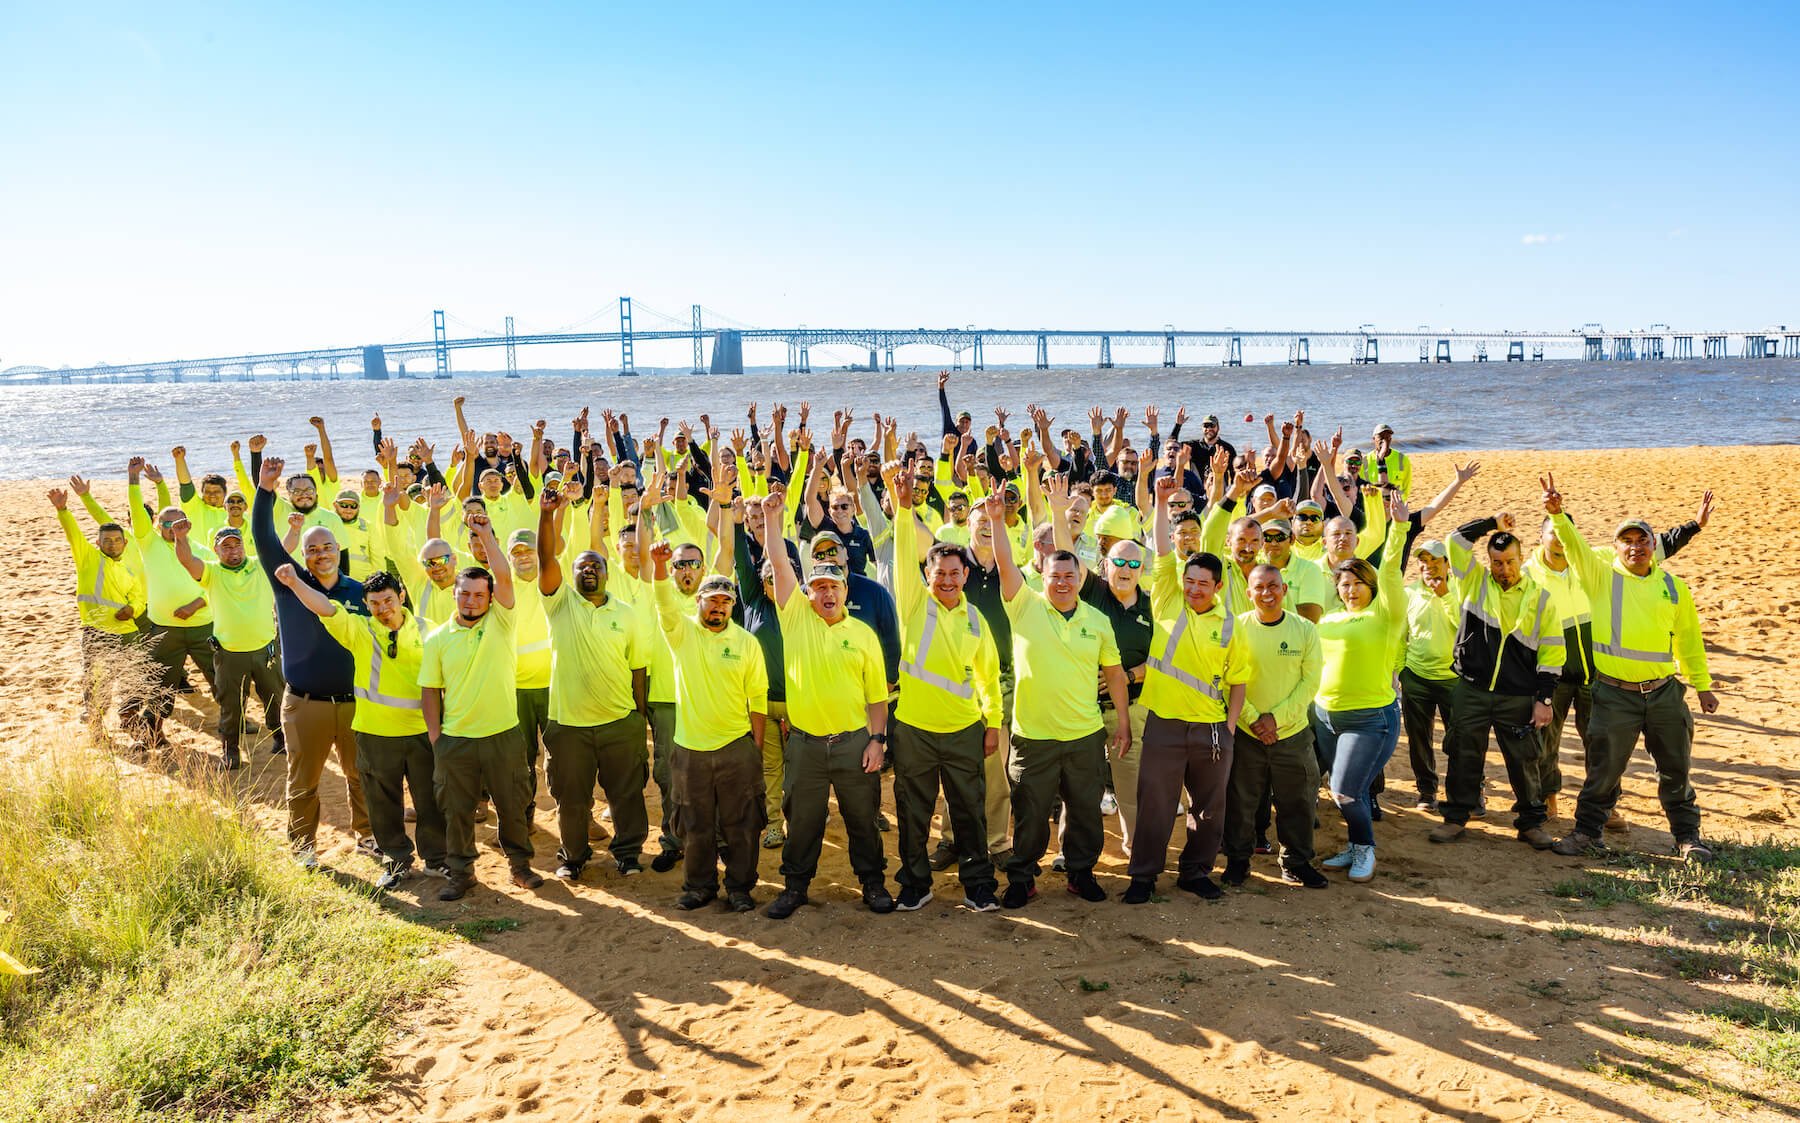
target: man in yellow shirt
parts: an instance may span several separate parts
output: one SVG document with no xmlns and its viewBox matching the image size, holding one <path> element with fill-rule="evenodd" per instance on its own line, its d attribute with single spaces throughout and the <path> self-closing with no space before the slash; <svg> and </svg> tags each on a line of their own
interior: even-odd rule
<svg viewBox="0 0 1800 1123">
<path fill-rule="evenodd" d="M 420 672 L 424 718 L 436 761 L 434 781 L 446 822 L 446 857 L 451 876 L 439 899 L 460 900 L 475 883 L 475 810 L 484 788 L 493 800 L 500 843 L 511 868 L 514 885 L 533 890 L 543 881 L 531 868 L 532 847 L 525 809 L 529 794 L 528 763 L 517 717 L 514 599 L 509 566 L 485 514 L 469 517 L 470 530 L 479 541 L 493 569 L 470 566 L 459 573 L 456 584 L 457 614 L 426 636 Z"/>
<path fill-rule="evenodd" d="M 435 794 L 433 753 L 424 722 L 419 674 L 423 658 L 423 625 L 404 605 L 402 585 L 392 575 L 379 571 L 362 582 L 368 616 L 353 614 L 301 580 L 293 566 L 286 563 L 275 570 L 275 578 L 320 619 L 327 633 L 350 653 L 355 661 L 353 730 L 357 746 L 356 766 L 360 775 L 372 833 L 383 857 L 384 869 L 377 887 L 391 891 L 412 873 L 415 844 L 405 829 L 405 800 L 409 791 L 415 815 L 416 852 L 431 876 L 447 878 L 445 821 Z"/>
<path fill-rule="evenodd" d="M 879 640 L 872 628 L 847 614 L 847 573 L 840 565 L 814 564 L 803 594 L 783 534 L 785 490 L 774 483 L 760 504 L 766 550 L 774 568 L 774 594 L 781 626 L 790 729 L 784 771 L 783 811 L 789 827 L 781 867 L 785 888 L 765 911 L 771 919 L 785 919 L 808 901 L 807 890 L 816 873 L 828 814 L 828 798 L 834 793 L 844 822 L 851 868 L 861 884 L 864 904 L 875 913 L 890 913 L 897 907 L 885 884 L 885 860 L 878 825 L 881 769 L 887 737 L 887 681 Z"/>
<path fill-rule="evenodd" d="M 639 610 L 608 590 L 608 560 L 594 549 L 580 552 L 573 562 L 573 589 L 564 579 L 553 518 L 560 496 L 548 489 L 540 500 L 537 537 L 537 586 L 544 604 L 550 634 L 552 658 L 546 737 L 548 779 L 557 810 L 560 839 L 556 878 L 575 882 L 593 856 L 590 833 L 595 784 L 601 785 L 613 814 L 613 835 L 610 848 L 619 873 L 629 876 L 641 871 L 640 853 L 649 828 L 644 792 L 648 778 L 646 731 L 648 645 Z"/>
<path fill-rule="evenodd" d="M 527 528 L 514 529 L 507 538 L 509 562 L 514 577 L 517 703 L 521 734 L 526 746 L 530 765 L 530 798 L 527 804 L 528 824 L 536 819 L 539 762 L 547 724 L 552 668 L 551 640 L 546 612 L 537 581 L 539 571 L 535 531 Z"/>
<path fill-rule="evenodd" d="M 124 529 L 116 523 L 102 522 L 92 543 L 82 535 L 74 517 L 67 509 L 68 491 L 55 487 L 48 494 L 75 561 L 83 670 L 83 722 L 96 720 L 95 699 L 99 693 L 112 693 L 105 685 L 117 680 L 117 664 L 125 651 L 138 645 L 141 635 L 137 621 L 145 612 L 146 596 L 142 576 L 125 563 L 127 540 Z M 137 723 L 141 700 L 126 699 L 120 712 L 128 730 Z"/>
<path fill-rule="evenodd" d="M 252 684 L 262 701 L 265 726 L 272 734 L 277 747 L 282 746 L 281 711 L 285 688 L 278 661 L 273 592 L 267 576 L 259 566 L 249 565 L 241 533 L 232 526 L 220 526 L 213 535 L 214 562 L 206 562 L 194 554 L 189 541 L 190 524 L 178 523 L 174 543 L 177 558 L 206 591 L 214 613 L 213 646 L 217 700 L 219 707 L 218 730 L 222 744 L 224 768 L 234 770 L 241 766 L 240 746 L 244 728 L 243 717 L 247 692 Z"/>
<path fill-rule="evenodd" d="M 652 549 L 658 620 L 672 648 L 676 668 L 677 722 L 670 770 L 674 803 L 673 820 L 682 837 L 684 883 L 675 907 L 685 911 L 701 908 L 717 898 L 719 859 L 724 857 L 727 906 L 736 913 L 753 911 L 759 852 L 758 835 L 765 824 L 760 743 L 767 715 L 768 679 L 761 650 L 751 633 L 730 619 L 737 592 L 731 580 L 718 574 L 704 578 L 697 590 L 694 614 L 684 612 L 667 569 L 674 547 L 663 541 Z"/>
<path fill-rule="evenodd" d="M 1045 561 L 1042 593 L 1029 589 L 1005 534 L 994 539 L 1003 599 L 1012 628 L 1014 666 L 1017 680 L 1008 771 L 1013 811 L 1013 852 L 1006 864 L 1008 886 L 1000 902 L 1007 909 L 1023 908 L 1035 894 L 1040 860 L 1048 847 L 1053 800 L 1060 797 L 1066 811 L 1063 845 L 1069 891 L 1092 903 L 1107 897 L 1092 873 L 1105 842 L 1101 805 L 1104 794 L 1105 726 L 1094 685 L 1103 677 L 1115 711 L 1128 712 L 1129 689 L 1111 624 L 1103 613 L 1080 599 L 1081 561 L 1069 550 L 1055 550 Z M 1120 721 L 1111 744 L 1121 758 L 1131 745 L 1131 723 Z M 1059 522 L 1066 512 L 1067 492 L 1059 488 L 1051 494 Z"/>
<path fill-rule="evenodd" d="M 965 547 L 941 540 L 926 550 L 921 577 L 918 536 L 911 532 L 913 500 L 911 482 L 898 460 L 881 469 L 903 532 L 895 535 L 893 581 L 902 642 L 899 695 L 893 738 L 901 889 L 896 908 L 914 912 L 932 899 L 931 865 L 927 845 L 932 811 L 942 787 L 959 854 L 959 873 L 968 907 L 979 912 L 998 910 L 997 883 L 988 849 L 984 761 L 998 752 L 1002 704 L 998 656 L 992 633 L 964 591 L 973 563 Z M 999 522 L 1002 500 L 991 495 L 981 525 L 990 529 Z"/>
<path fill-rule="evenodd" d="M 131 531 L 143 560 L 147 597 L 147 616 L 150 626 L 150 658 L 161 668 L 157 689 L 142 715 L 149 734 L 147 748 L 162 744 L 161 726 L 174 707 L 174 692 L 184 678 L 186 661 L 191 660 L 202 672 L 210 688 L 216 689 L 211 643 L 212 615 L 203 589 L 177 558 L 173 546 L 176 525 L 187 525 L 187 516 L 176 506 L 164 505 L 153 518 L 146 510 L 141 491 L 140 475 L 157 484 L 160 492 L 166 492 L 160 472 L 137 456 L 128 463 L 128 505 L 131 511 Z"/>
<path fill-rule="evenodd" d="M 1406 587 L 1407 600 L 1402 667 L 1399 673 L 1403 725 L 1409 748 L 1410 762 L 1417 789 L 1416 810 L 1434 814 L 1438 809 L 1439 776 L 1434 748 L 1434 723 L 1449 730 L 1458 680 L 1453 663 L 1460 603 L 1451 585 L 1448 549 L 1441 540 L 1432 539 L 1420 542 L 1413 552 L 1420 564 L 1420 580 Z"/>
<path fill-rule="evenodd" d="M 1611 563 L 1589 546 L 1566 514 L 1552 476 L 1544 480 L 1544 507 L 1588 598 L 1592 615 L 1594 670 L 1587 750 L 1588 772 L 1578 799 L 1574 829 L 1552 846 L 1556 853 L 1575 857 L 1600 848 L 1603 826 L 1618 800 L 1621 778 L 1639 737 L 1655 761 L 1659 777 L 1659 798 L 1669 821 L 1678 854 L 1691 861 L 1708 862 L 1715 856 L 1702 840 L 1696 796 L 1690 780 L 1693 720 L 1677 670 L 1693 685 L 1704 714 L 1719 709 L 1706 659 L 1701 623 L 1687 584 L 1660 566 L 1656 559 L 1657 537 L 1644 520 L 1627 520 L 1615 530 Z"/>
<path fill-rule="evenodd" d="M 1207 551 L 1179 561 L 1173 546 L 1167 500 L 1178 484 L 1171 476 L 1157 480 L 1151 605 L 1156 626 L 1142 700 L 1148 711 L 1139 771 L 1139 820 L 1128 872 L 1131 880 L 1123 901 L 1131 905 L 1147 902 L 1165 865 L 1169 838 L 1181 790 L 1185 787 L 1190 807 L 1187 836 L 1179 857 L 1177 886 L 1208 900 L 1223 894 L 1209 876 L 1223 840 L 1225 806 L 1231 767 L 1234 730 L 1238 727 L 1251 671 L 1250 647 L 1222 602 L 1227 563 Z"/>
<path fill-rule="evenodd" d="M 1235 730 L 1223 844 L 1227 862 L 1223 881 L 1240 886 L 1247 879 L 1255 843 L 1255 820 L 1265 801 L 1272 798 L 1283 882 L 1324 889 L 1329 881 L 1314 865 L 1313 825 L 1320 775 L 1309 718 L 1322 673 L 1322 655 L 1314 624 L 1284 606 L 1289 593 L 1279 568 L 1268 562 L 1254 567 L 1247 583 L 1253 608 L 1237 617 L 1237 630 L 1247 644 L 1255 671 L 1246 687 L 1243 707 Z"/>
</svg>

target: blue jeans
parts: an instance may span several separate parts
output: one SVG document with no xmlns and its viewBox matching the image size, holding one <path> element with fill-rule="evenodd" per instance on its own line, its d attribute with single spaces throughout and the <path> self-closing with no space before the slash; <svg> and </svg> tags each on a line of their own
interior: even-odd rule
<svg viewBox="0 0 1800 1123">
<path fill-rule="evenodd" d="M 1371 788 L 1397 746 L 1401 723 L 1398 701 L 1379 708 L 1331 711 L 1315 705 L 1311 719 L 1320 757 L 1329 762 L 1330 789 L 1346 824 L 1350 844 L 1374 845 Z"/>
</svg>

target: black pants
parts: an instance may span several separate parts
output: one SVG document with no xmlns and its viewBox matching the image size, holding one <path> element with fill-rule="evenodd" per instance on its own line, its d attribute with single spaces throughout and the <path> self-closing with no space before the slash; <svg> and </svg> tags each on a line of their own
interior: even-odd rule
<svg viewBox="0 0 1800 1123">
<path fill-rule="evenodd" d="M 265 727 L 272 733 L 281 729 L 280 715 L 285 686 L 281 673 L 277 646 L 273 642 L 263 648 L 245 653 L 219 648 L 214 651 L 215 691 L 219 707 L 218 731 L 222 744 L 228 748 L 237 748 L 241 742 L 247 691 L 253 686 L 262 703 Z"/>
<path fill-rule="evenodd" d="M 760 747 L 747 734 L 716 750 L 701 752 L 676 746 L 670 760 L 674 811 L 672 820 L 683 844 L 683 889 L 711 893 L 717 890 L 720 859 L 725 863 L 724 885 L 727 892 L 751 892 L 758 880 L 759 835 L 767 821 L 763 805 Z"/>
<path fill-rule="evenodd" d="M 1530 696 L 1499 694 L 1464 681 L 1458 687 L 1446 744 L 1446 797 L 1439 806 L 1446 822 L 1464 824 L 1479 804 L 1490 731 L 1499 746 L 1514 795 L 1514 827 L 1521 831 L 1541 826 L 1546 818 L 1545 805 L 1537 787 L 1541 740 L 1540 731 L 1531 724 L 1534 702 Z"/>
<path fill-rule="evenodd" d="M 1009 883 L 1033 884 L 1040 871 L 1039 860 L 1047 850 L 1055 802 L 1060 798 L 1065 810 L 1063 849 L 1066 870 L 1070 875 L 1091 872 L 1104 846 L 1104 827 L 1099 805 L 1104 793 L 1105 773 L 1102 768 L 1105 734 L 1103 726 L 1088 736 L 1068 741 L 1034 739 L 1013 735 L 1008 770 L 1014 821 L 1012 854 L 1005 867 Z"/>
<path fill-rule="evenodd" d="M 569 726 L 550 721 L 544 736 L 548 750 L 547 773 L 551 792 L 556 800 L 560 840 L 559 861 L 583 865 L 594 856 L 589 837 L 596 782 L 600 785 L 613 812 L 613 834 L 609 850 L 620 863 L 638 859 L 649 829 L 645 794 L 648 770 L 644 717 L 636 712 L 600 726 Z"/>
<path fill-rule="evenodd" d="M 1315 859 L 1313 821 L 1320 779 L 1310 726 L 1271 745 L 1240 729 L 1235 733 L 1226 809 L 1223 849 L 1227 859 L 1250 859 L 1258 833 L 1255 822 L 1259 809 L 1273 802 L 1274 824 L 1281 847 L 1280 861 L 1284 870 L 1310 866 Z"/>
<path fill-rule="evenodd" d="M 527 869 L 533 854 L 525 812 L 528 790 L 526 758 L 520 730 L 516 727 L 499 734 L 474 739 L 442 734 L 434 747 L 433 790 L 446 822 L 446 863 L 457 880 L 472 881 L 476 850 L 474 812 L 484 789 L 492 799 L 501 846 L 512 869 L 517 872 Z"/>
<path fill-rule="evenodd" d="M 530 796 L 527 807 L 528 821 L 535 817 L 538 782 L 538 763 L 548 725 L 549 688 L 516 688 L 516 709 L 530 767 Z"/>
<path fill-rule="evenodd" d="M 958 874 L 967 893 L 983 886 L 991 891 L 998 885 L 987 847 L 984 723 L 949 733 L 928 732 L 896 721 L 892 736 L 899 853 L 897 880 L 901 886 L 927 892 L 933 884 L 928 849 L 930 822 L 941 786 L 952 829 L 949 836 L 959 855 Z"/>
<path fill-rule="evenodd" d="M 191 659 L 200 670 L 216 697 L 215 670 L 211 643 L 212 629 L 210 624 L 190 626 L 174 626 L 152 625 L 149 633 L 150 657 L 157 665 L 159 676 L 146 715 L 153 727 L 159 729 L 161 721 L 173 711 L 174 693 L 185 675 L 185 662 Z"/>
<path fill-rule="evenodd" d="M 1646 695 L 1597 682 L 1592 689 L 1593 704 L 1586 742 L 1586 779 L 1580 793 L 1575 819 L 1577 831 L 1598 838 L 1618 801 L 1622 776 L 1640 736 L 1657 767 L 1659 797 L 1676 841 L 1700 837 L 1700 815 L 1690 777 L 1693 716 L 1685 700 L 1685 685 L 1675 678 Z"/>
<path fill-rule="evenodd" d="M 780 869 L 786 887 L 804 891 L 816 875 L 828 814 L 828 799 L 834 793 L 845 827 L 850 864 L 860 883 L 884 880 L 886 861 L 876 821 L 880 798 L 880 774 L 864 772 L 861 759 L 870 740 L 867 730 L 853 730 L 830 739 L 791 729 L 788 738 L 783 780 L 783 813 L 788 825 Z"/>
<path fill-rule="evenodd" d="M 1437 797 L 1440 786 L 1433 741 L 1435 724 L 1441 724 L 1447 735 L 1452 716 L 1455 692 L 1460 679 L 1427 679 L 1408 669 L 1403 669 L 1399 674 L 1403 728 L 1408 742 L 1409 756 L 1419 798 L 1429 802 Z"/>
<path fill-rule="evenodd" d="M 680 838 L 672 826 L 672 800 L 670 762 L 675 745 L 676 705 L 672 702 L 653 702 L 648 702 L 650 731 L 654 753 L 651 763 L 650 775 L 659 789 L 660 812 L 659 823 L 659 844 L 663 850 L 676 850 L 681 848 Z"/>
<path fill-rule="evenodd" d="M 1178 877 L 1185 879 L 1210 874 L 1223 841 L 1225 809 L 1234 752 L 1234 731 L 1224 723 L 1196 723 L 1163 718 L 1152 712 L 1146 722 L 1139 774 L 1138 819 L 1128 871 L 1132 880 L 1155 879 L 1164 869 L 1176 811 L 1184 787 L 1188 795 L 1189 810 L 1187 837 L 1178 859 Z"/>
<path fill-rule="evenodd" d="M 1592 707 L 1591 684 L 1564 679 L 1559 682 L 1553 695 L 1551 723 L 1543 729 L 1543 743 L 1539 766 L 1539 789 L 1545 799 L 1559 794 L 1563 785 L 1560 751 L 1567 720 L 1572 709 L 1578 734 L 1585 748 L 1587 740 Z"/>
<path fill-rule="evenodd" d="M 357 760 L 371 831 L 390 867 L 402 869 L 410 866 L 415 855 L 415 841 L 407 835 L 404 819 L 404 795 L 409 789 L 415 812 L 416 851 L 427 867 L 442 867 L 446 857 L 446 819 L 438 805 L 433 778 L 435 762 L 428 735 L 390 736 L 356 732 Z"/>
</svg>

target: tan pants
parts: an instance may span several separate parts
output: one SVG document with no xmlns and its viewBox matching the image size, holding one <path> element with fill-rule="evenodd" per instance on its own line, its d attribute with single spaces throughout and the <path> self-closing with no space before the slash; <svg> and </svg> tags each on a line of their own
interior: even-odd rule
<svg viewBox="0 0 1800 1123">
<path fill-rule="evenodd" d="M 1118 727 L 1118 712 L 1110 708 L 1103 708 L 1102 713 L 1109 745 L 1108 753 L 1115 799 L 1117 803 L 1123 853 L 1129 857 L 1137 820 L 1137 792 L 1142 743 L 1148 711 L 1141 703 L 1133 702 L 1129 708 L 1133 747 L 1122 760 L 1111 755 L 1110 742 Z M 1185 814 L 1185 793 L 1178 811 L 1177 829 L 1180 829 L 1179 815 Z"/>
<path fill-rule="evenodd" d="M 786 734 L 787 706 L 785 702 L 770 700 L 760 747 L 766 823 L 782 823 L 782 804 L 784 748 Z"/>
<path fill-rule="evenodd" d="M 283 699 L 281 714 L 287 749 L 287 793 L 289 842 L 298 850 L 314 846 L 320 819 L 319 788 L 329 755 L 334 747 L 345 781 L 351 813 L 351 827 L 358 840 L 372 835 L 357 765 L 357 748 L 351 726 L 355 708 L 354 703 L 303 700 L 290 691 Z"/>
</svg>

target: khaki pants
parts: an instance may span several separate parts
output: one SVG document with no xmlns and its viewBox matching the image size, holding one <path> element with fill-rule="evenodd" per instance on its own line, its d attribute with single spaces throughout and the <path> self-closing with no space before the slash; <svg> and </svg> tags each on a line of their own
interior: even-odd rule
<svg viewBox="0 0 1800 1123">
<path fill-rule="evenodd" d="M 674 747 L 674 732 L 676 724 L 676 704 L 672 702 L 660 702 L 650 701 L 649 706 L 649 720 L 653 754 L 651 765 L 651 776 L 659 790 L 660 803 L 659 844 L 663 851 L 681 850 L 681 842 L 672 825 L 673 803 L 671 787 L 670 762 Z"/>
<path fill-rule="evenodd" d="M 786 702 L 770 700 L 760 748 L 764 795 L 765 817 L 767 822 L 780 822 L 781 811 L 787 712 Z"/>
<path fill-rule="evenodd" d="M 286 738 L 288 829 L 290 843 L 298 850 L 314 846 L 320 819 L 319 788 L 327 762 L 334 749 L 345 780 L 351 815 L 351 827 L 358 840 L 372 835 L 357 763 L 357 748 L 352 726 L 355 708 L 353 701 L 339 702 L 305 699 L 290 691 L 283 696 L 280 721 Z"/>
<path fill-rule="evenodd" d="M 1138 807 L 1137 796 L 1138 777 L 1142 754 L 1142 743 L 1148 711 L 1140 702 L 1133 702 L 1128 709 L 1133 746 L 1123 759 L 1108 757 L 1120 827 L 1122 851 L 1129 858 L 1136 828 Z M 1102 711 L 1108 745 L 1117 732 L 1119 721 L 1118 710 L 1103 706 Z"/>
</svg>

